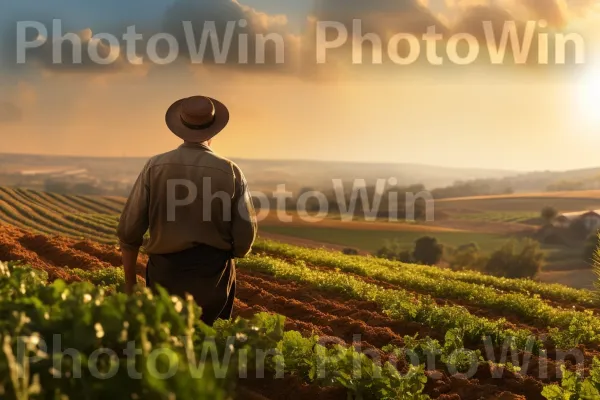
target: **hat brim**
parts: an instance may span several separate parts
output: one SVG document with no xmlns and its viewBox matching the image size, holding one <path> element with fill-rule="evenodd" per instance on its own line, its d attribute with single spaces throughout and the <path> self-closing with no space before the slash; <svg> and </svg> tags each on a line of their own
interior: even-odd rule
<svg viewBox="0 0 600 400">
<path fill-rule="evenodd" d="M 222 103 L 215 99 L 208 97 L 213 103 L 215 108 L 215 117 L 213 123 L 208 127 L 201 129 L 193 129 L 186 126 L 181 119 L 181 104 L 185 99 L 179 100 L 168 108 L 165 118 L 167 126 L 175 135 L 188 142 L 204 142 L 214 137 L 226 127 L 229 121 L 229 112 L 226 106 Z"/>
</svg>

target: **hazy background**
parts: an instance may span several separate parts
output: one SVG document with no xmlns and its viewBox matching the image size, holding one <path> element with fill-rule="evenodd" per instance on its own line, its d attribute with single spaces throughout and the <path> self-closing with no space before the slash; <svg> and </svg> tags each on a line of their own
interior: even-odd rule
<svg viewBox="0 0 600 400">
<path fill-rule="evenodd" d="M 598 165 L 600 69 L 596 65 L 600 40 L 600 14 L 596 1 L 572 0 L 488 1 L 484 0 L 397 0 L 353 1 L 329 0 L 283 2 L 272 0 L 209 0 L 80 2 L 75 0 L 17 1 L 2 0 L 0 23 L 2 34 L 0 85 L 0 152 L 89 156 L 146 157 L 169 150 L 180 143 L 164 125 L 164 112 L 175 99 L 201 93 L 219 98 L 231 108 L 231 125 L 214 141 L 217 151 L 232 158 L 333 160 L 390 163 L 409 163 L 518 171 L 576 169 Z M 519 21 L 544 18 L 549 22 L 549 31 L 579 32 L 587 39 L 588 56 L 585 66 L 486 66 L 484 62 L 464 67 L 399 66 L 393 65 L 354 68 L 341 54 L 321 69 L 299 56 L 310 54 L 310 21 L 329 18 L 345 21 L 360 17 L 369 22 L 366 26 L 382 32 L 420 32 L 433 23 L 446 33 L 477 25 L 481 20 L 509 18 Z M 54 66 L 43 54 L 31 58 L 26 65 L 15 65 L 10 39 L 14 36 L 16 20 L 63 18 L 65 31 L 80 32 L 85 39 L 92 32 L 123 33 L 123 27 L 135 24 L 140 32 L 168 31 L 186 18 L 199 22 L 216 17 L 224 19 L 247 18 L 250 22 L 249 32 L 282 32 L 291 55 L 284 67 L 270 66 L 262 67 L 240 66 L 233 62 L 226 66 L 192 65 L 184 58 L 171 66 L 133 65 L 119 63 L 115 66 Z"/>
</svg>

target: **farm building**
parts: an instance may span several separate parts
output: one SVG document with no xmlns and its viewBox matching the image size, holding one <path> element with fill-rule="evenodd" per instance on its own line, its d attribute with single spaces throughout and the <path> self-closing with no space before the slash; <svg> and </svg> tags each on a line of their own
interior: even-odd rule
<svg viewBox="0 0 600 400">
<path fill-rule="evenodd" d="M 588 231 L 592 231 L 600 229 L 600 210 L 589 210 L 591 211 L 586 211 L 563 213 L 556 217 L 554 221 L 554 225 L 558 227 L 568 228 L 576 221 L 582 221 L 584 226 Z"/>
</svg>

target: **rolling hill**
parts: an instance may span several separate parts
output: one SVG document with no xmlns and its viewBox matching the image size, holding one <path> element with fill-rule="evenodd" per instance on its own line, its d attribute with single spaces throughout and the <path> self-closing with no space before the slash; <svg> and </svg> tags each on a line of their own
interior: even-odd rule
<svg viewBox="0 0 600 400">
<path fill-rule="evenodd" d="M 332 188 L 332 179 L 340 179 L 345 182 L 352 182 L 357 178 L 364 179 L 368 182 L 374 182 L 378 179 L 396 178 L 399 185 L 422 184 L 429 188 L 449 185 L 458 180 L 493 178 L 500 178 L 515 175 L 517 172 L 480 168 L 454 168 L 402 163 L 365 163 L 307 160 L 278 160 L 234 159 L 247 176 L 251 189 L 272 193 L 279 184 L 285 184 L 287 189 L 295 192 L 304 187 Z M 43 180 L 58 174 L 73 171 L 80 171 L 90 178 L 104 182 L 106 187 L 124 184 L 131 185 L 145 164 L 148 158 L 112 158 L 11 154 L 0 154 L 0 185 L 11 185 L 36 189 L 43 189 Z"/>
<path fill-rule="evenodd" d="M 243 378 L 229 370 L 226 380 L 236 385 L 225 385 L 206 376 L 182 390 L 185 374 L 178 373 L 163 386 L 131 386 L 124 380 L 119 392 L 111 392 L 115 385 L 84 378 L 99 398 L 116 397 L 129 393 L 176 393 L 178 398 L 215 398 L 224 395 L 247 399 L 348 399 L 535 399 L 560 399 L 570 391 L 596 393 L 594 377 L 600 373 L 600 360 L 593 360 L 600 351 L 600 300 L 593 292 L 552 284 L 492 277 L 472 272 L 459 272 L 306 248 L 259 239 L 250 258 L 238 260 L 238 288 L 234 322 L 220 324 L 216 327 L 237 337 L 250 337 L 248 347 L 268 343 L 282 350 L 285 357 L 284 379 L 272 379 L 273 363 L 267 369 L 267 378 Z M 117 334 L 122 336 L 123 322 L 138 318 L 124 295 L 113 294 L 123 283 L 120 256 L 113 233 L 122 199 L 57 195 L 3 187 L 0 191 L 0 260 L 24 263 L 47 274 L 50 284 L 17 266 L 0 265 L 0 314 L 9 315 L 21 304 L 38 304 L 25 309 L 27 332 L 53 333 L 66 323 L 80 328 L 77 335 L 64 337 L 68 344 L 83 351 L 121 346 Z M 185 315 L 192 312 L 191 305 L 177 306 L 183 300 L 140 293 L 134 300 L 150 314 L 162 310 L 146 337 L 158 346 L 169 346 L 175 357 L 184 357 L 176 342 L 162 343 L 157 330 L 185 328 Z M 31 367 L 42 377 L 42 393 L 77 390 L 77 379 L 53 380 L 43 360 Z M 585 386 L 572 386 L 575 364 L 563 361 L 559 348 L 579 351 L 588 377 Z M 315 349 L 331 352 L 330 367 L 320 379 L 309 372 L 322 362 Z M 0 351 L 0 383 L 9 394 L 14 389 L 9 370 Z M 0 324 L 0 336 L 17 329 L 17 321 L 7 320 Z M 497 356 L 512 347 L 513 364 L 504 363 Z M 141 255 L 137 270 L 141 282 L 147 257 Z M 145 325 L 126 328 L 130 335 L 140 335 Z M 201 342 L 206 328 L 196 326 L 195 340 Z M 352 359 L 362 360 L 360 377 L 352 367 Z M 426 356 L 429 349 L 438 352 L 433 365 Z M 377 369 L 377 360 L 395 361 L 381 369 Z M 384 372 L 382 378 L 373 378 L 372 371 Z M 86 318 L 81 325 L 75 318 L 76 314 Z M 423 367 L 409 367 L 410 359 Z M 82 342 L 89 334 L 96 339 Z M 278 320 L 272 313 L 286 317 Z"/>
</svg>

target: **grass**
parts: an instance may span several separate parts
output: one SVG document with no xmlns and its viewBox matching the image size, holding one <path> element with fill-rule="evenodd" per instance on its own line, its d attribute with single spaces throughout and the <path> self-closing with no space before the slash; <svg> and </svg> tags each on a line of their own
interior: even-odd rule
<svg viewBox="0 0 600 400">
<path fill-rule="evenodd" d="M 357 248 L 363 250 L 374 252 L 383 246 L 386 240 L 398 240 L 405 243 L 407 249 L 412 248 L 415 241 L 419 238 L 427 235 L 435 237 L 442 243 L 452 246 L 457 246 L 475 241 L 483 252 L 494 251 L 509 239 L 502 235 L 467 232 L 424 232 L 372 230 L 347 230 L 339 228 L 335 228 L 300 226 L 271 226 L 261 225 L 260 230 L 270 233 L 288 236 L 320 242 Z"/>
</svg>

